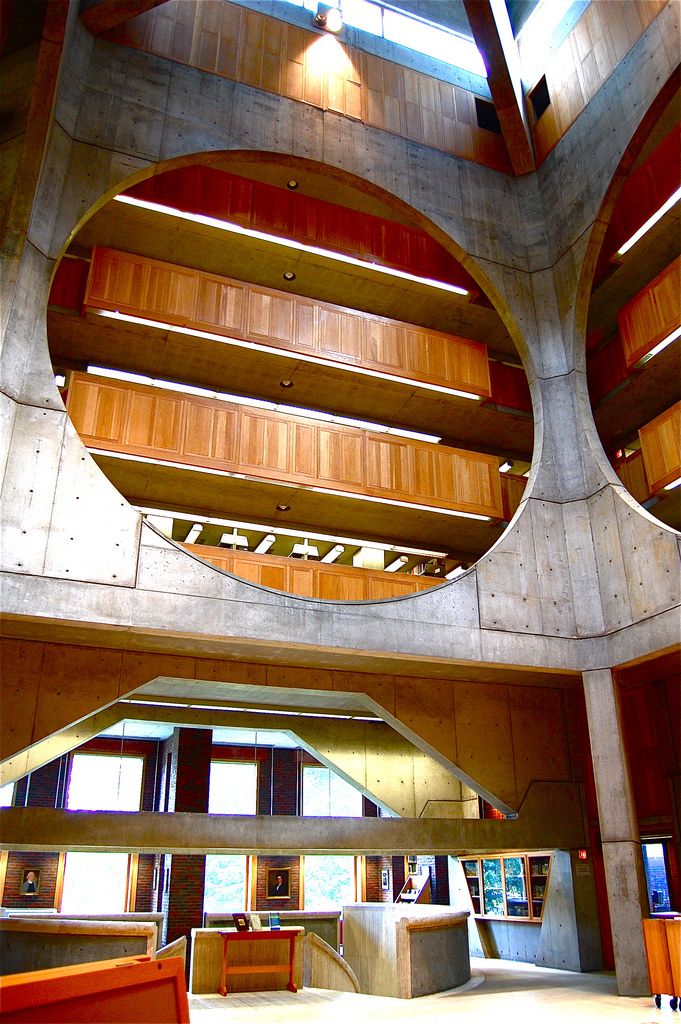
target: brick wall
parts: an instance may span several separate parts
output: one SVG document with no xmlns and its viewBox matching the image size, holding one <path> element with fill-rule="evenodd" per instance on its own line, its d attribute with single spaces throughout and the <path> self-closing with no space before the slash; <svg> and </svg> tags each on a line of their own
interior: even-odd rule
<svg viewBox="0 0 681 1024">
<path fill-rule="evenodd" d="M 256 910 L 271 911 L 295 910 L 300 909 L 300 857 L 284 857 L 260 856 L 257 860 L 256 899 L 255 906 Z M 289 888 L 289 899 L 273 898 L 268 897 L 268 880 L 270 872 L 281 871 L 284 876 L 288 870 Z"/>
<path fill-rule="evenodd" d="M 9 908 L 49 909 L 55 906 L 57 873 L 59 853 L 10 851 L 8 858 L 4 889 L 2 896 L 2 906 Z M 39 891 L 34 895 L 25 895 L 20 893 L 26 870 L 39 871 Z"/>
<path fill-rule="evenodd" d="M 135 910 L 141 912 L 151 911 L 155 910 L 153 883 L 154 879 L 154 872 L 156 857 L 154 854 L 140 854 L 138 860 L 137 883 L 135 893 Z"/>
<path fill-rule="evenodd" d="M 170 864 L 169 890 L 164 901 L 164 909 L 167 913 L 165 941 L 170 942 L 183 935 L 190 939 L 191 929 L 202 925 L 205 866 L 205 857 L 200 855 L 175 855 L 165 858 Z"/>
<path fill-rule="evenodd" d="M 212 747 L 212 731 L 205 729 L 184 729 L 176 730 L 178 735 L 175 777 L 174 810 L 180 812 L 194 812 L 207 813 L 208 809 L 210 766 Z"/>
</svg>

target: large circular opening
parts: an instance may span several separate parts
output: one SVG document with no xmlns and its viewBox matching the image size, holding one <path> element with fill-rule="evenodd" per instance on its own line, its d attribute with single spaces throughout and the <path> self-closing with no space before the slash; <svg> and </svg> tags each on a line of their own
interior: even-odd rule
<svg viewBox="0 0 681 1024">
<path fill-rule="evenodd" d="M 178 543 L 215 565 L 258 583 L 306 596 L 356 600 L 407 595 L 462 573 L 497 541 L 521 500 L 532 455 L 533 426 L 528 385 L 511 337 L 497 312 L 456 258 L 427 231 L 416 213 L 373 186 L 316 164 L 267 155 L 228 153 L 174 166 L 127 189 L 95 213 L 78 232 L 58 268 L 49 301 L 48 333 L 51 356 L 72 420 L 98 464 L 126 499 Z"/>
</svg>

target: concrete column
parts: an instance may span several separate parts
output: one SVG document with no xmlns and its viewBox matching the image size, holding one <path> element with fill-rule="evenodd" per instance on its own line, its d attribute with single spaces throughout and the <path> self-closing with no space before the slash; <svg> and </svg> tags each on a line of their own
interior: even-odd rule
<svg viewBox="0 0 681 1024">
<path fill-rule="evenodd" d="M 602 840 L 608 900 L 613 936 L 616 976 L 620 995 L 634 996 L 648 994 L 649 990 L 641 919 L 647 915 L 646 890 L 638 826 L 624 744 L 615 682 L 609 668 L 583 673 L 583 679 Z"/>
</svg>

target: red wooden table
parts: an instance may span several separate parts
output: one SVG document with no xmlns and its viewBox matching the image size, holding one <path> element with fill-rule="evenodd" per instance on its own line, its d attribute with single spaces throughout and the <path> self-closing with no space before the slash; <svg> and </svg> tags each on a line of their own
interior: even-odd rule
<svg viewBox="0 0 681 1024">
<path fill-rule="evenodd" d="M 257 931 L 218 931 L 223 940 L 222 966 L 219 993 L 224 997 L 227 993 L 227 976 L 233 974 L 280 973 L 286 972 L 290 976 L 286 988 L 292 992 L 297 992 L 297 987 L 294 981 L 294 962 L 296 937 L 300 934 L 300 929 L 264 929 Z M 228 950 L 230 942 L 286 940 L 289 942 L 289 956 L 288 963 L 268 964 L 228 964 Z"/>
</svg>

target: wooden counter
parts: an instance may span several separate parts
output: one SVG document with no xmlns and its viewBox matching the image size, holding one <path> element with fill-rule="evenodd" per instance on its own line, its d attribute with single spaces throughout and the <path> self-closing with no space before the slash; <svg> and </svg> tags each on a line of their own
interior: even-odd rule
<svg viewBox="0 0 681 1024">
<path fill-rule="evenodd" d="M 289 969 L 290 956 L 289 945 L 278 938 L 272 938 L 268 935 L 266 939 L 250 942 L 237 940 L 229 945 L 229 992 L 260 991 L 286 989 L 291 981 Z M 203 929 L 192 929 L 189 992 L 193 994 L 219 993 L 222 984 L 223 944 L 222 929 Z M 298 988 L 303 987 L 303 950 L 304 928 L 291 928 L 284 931 L 295 933 L 293 961 L 292 983 Z M 255 932 L 239 933 L 252 937 L 261 933 Z M 267 968 L 262 972 L 258 971 L 258 967 Z M 240 967 L 246 968 L 242 973 Z"/>
</svg>

